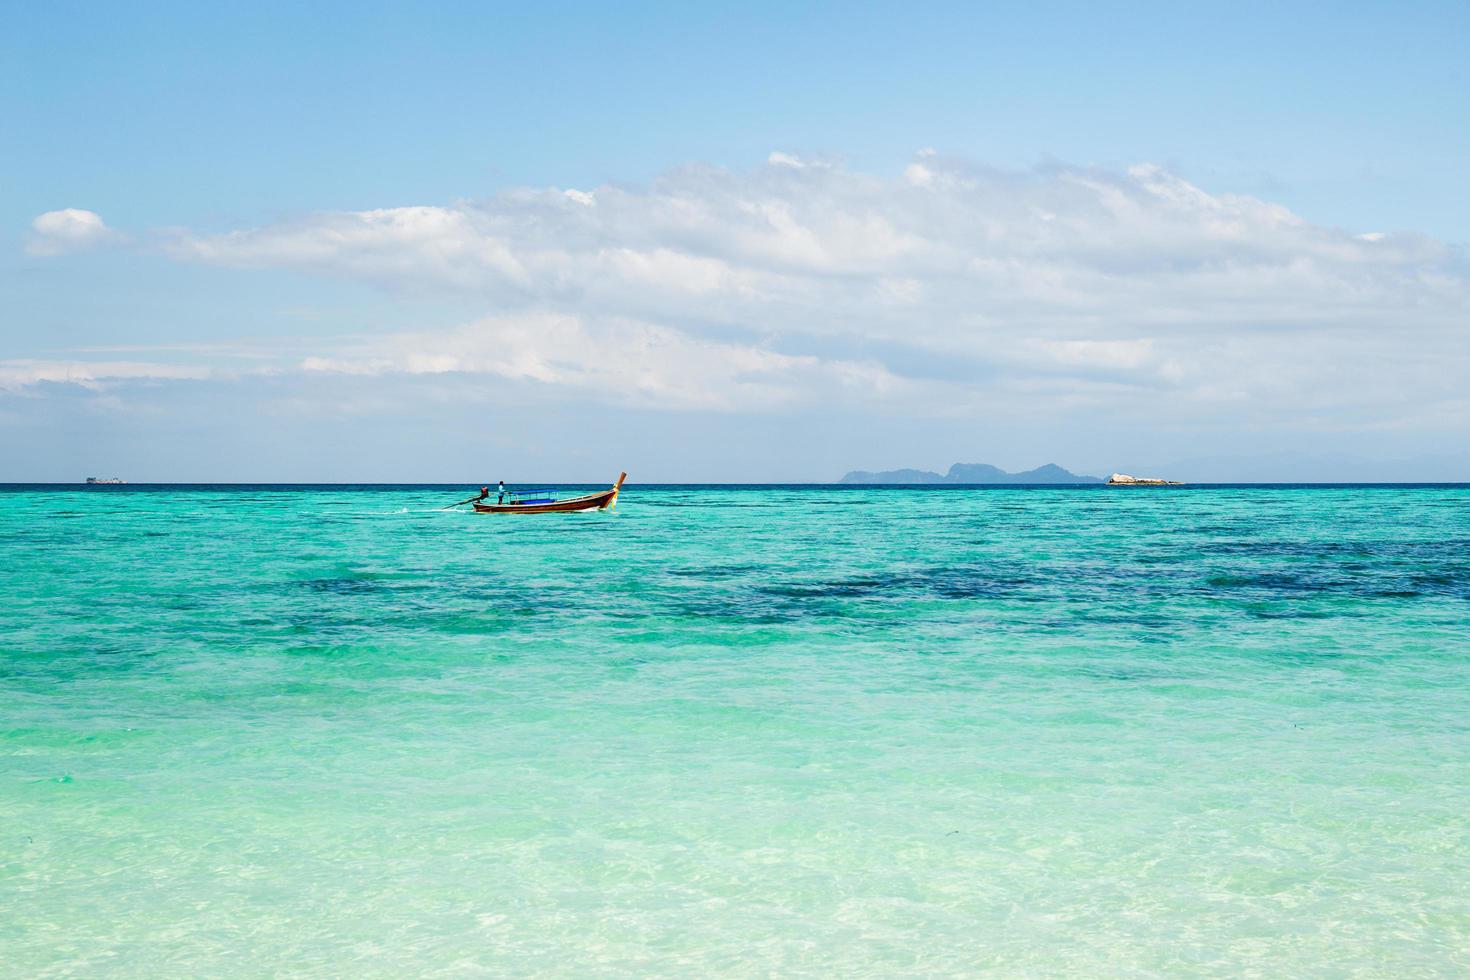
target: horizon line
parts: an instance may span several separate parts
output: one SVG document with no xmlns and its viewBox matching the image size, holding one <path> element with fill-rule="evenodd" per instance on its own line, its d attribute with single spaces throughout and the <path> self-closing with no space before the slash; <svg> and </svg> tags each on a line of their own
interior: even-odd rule
<svg viewBox="0 0 1470 980">
<path fill-rule="evenodd" d="M 100 490 L 148 487 L 368 487 L 460 487 L 486 484 L 477 480 L 448 482 L 358 481 L 128 481 L 121 483 L 88 483 L 84 481 L 0 481 L 0 488 L 22 487 L 73 488 Z M 941 490 L 958 489 L 1052 488 L 1091 488 L 1112 486 L 1105 482 L 1058 482 L 1036 483 L 1014 482 L 964 483 L 849 483 L 838 481 L 777 481 L 730 482 L 688 481 L 625 482 L 625 486 L 658 487 L 796 487 Z M 1469 487 L 1470 481 L 1445 481 L 1425 480 L 1393 481 L 1276 480 L 1272 481 L 1181 481 L 1172 487 Z M 555 484 L 565 486 L 602 486 L 606 481 L 571 481 L 543 480 L 519 482 L 508 486 L 528 486 L 536 484 Z"/>
</svg>

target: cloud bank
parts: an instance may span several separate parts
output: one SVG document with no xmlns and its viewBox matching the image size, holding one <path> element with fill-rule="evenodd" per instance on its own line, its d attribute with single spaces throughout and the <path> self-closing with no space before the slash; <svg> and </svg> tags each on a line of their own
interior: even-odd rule
<svg viewBox="0 0 1470 980">
<path fill-rule="evenodd" d="M 477 202 L 312 214 L 290 221 L 215 234 L 161 233 L 161 248 L 178 261 L 237 269 L 283 269 L 366 283 L 411 300 L 455 295 L 484 305 L 485 319 L 448 328 L 424 323 L 390 336 L 309 337 L 310 354 L 284 356 L 267 370 L 364 376 L 466 373 L 529 381 L 611 401 L 675 410 L 764 411 L 855 405 L 915 416 L 1015 413 L 1018 403 L 1062 417 L 1148 414 L 1195 426 L 1464 430 L 1468 416 L 1461 378 L 1470 374 L 1470 300 L 1464 256 L 1444 243 L 1410 233 L 1353 232 L 1313 225 L 1278 204 L 1248 196 L 1212 193 L 1154 165 L 1124 171 L 1058 166 L 1013 172 L 989 169 L 925 151 L 901 175 L 882 177 L 780 153 L 752 171 L 686 166 L 645 185 L 511 190 Z M 79 246 L 110 233 L 92 212 L 64 211 L 38 217 L 36 250 Z"/>
</svg>

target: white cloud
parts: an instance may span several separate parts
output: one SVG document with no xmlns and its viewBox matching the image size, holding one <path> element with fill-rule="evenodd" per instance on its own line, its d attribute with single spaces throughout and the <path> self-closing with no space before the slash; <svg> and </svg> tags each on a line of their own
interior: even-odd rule
<svg viewBox="0 0 1470 980">
<path fill-rule="evenodd" d="M 527 272 L 506 241 L 465 210 L 423 206 L 344 213 L 321 213 L 295 223 L 205 237 L 183 236 L 171 244 L 171 251 L 179 258 L 241 268 L 284 266 L 387 281 L 432 282 L 470 288 L 483 286 L 492 279 L 510 286 L 527 281 Z"/>
<path fill-rule="evenodd" d="M 351 340 L 337 345 L 330 355 L 306 357 L 299 365 L 303 371 L 357 375 L 470 373 L 557 386 L 623 404 L 670 409 L 767 410 L 832 399 L 846 392 L 859 397 L 882 394 L 902 383 L 876 364 L 780 354 L 755 346 L 699 339 L 666 327 L 630 320 L 590 321 L 561 313 L 506 317 L 489 317 L 448 332 L 417 332 Z"/>
<path fill-rule="evenodd" d="M 70 384 L 93 389 L 102 387 L 109 382 L 147 380 L 177 380 L 200 379 L 212 376 L 208 367 L 174 364 L 122 361 L 34 360 L 21 359 L 17 360 L 0 360 L 0 391 L 12 391 L 43 383 Z"/>
<path fill-rule="evenodd" d="M 687 166 L 643 186 L 511 190 L 478 202 L 313 214 L 298 220 L 212 235 L 176 233 L 165 247 L 180 260 L 240 268 L 286 268 L 364 282 L 434 301 L 446 294 L 482 304 L 494 316 L 444 333 L 419 329 L 376 339 L 318 337 L 280 363 L 307 370 L 364 374 L 475 372 L 591 392 L 608 399 L 674 408 L 769 409 L 861 394 L 875 410 L 920 414 L 984 413 L 1024 401 L 1121 414 L 1166 410 L 1171 419 L 1232 420 L 1240 425 L 1333 424 L 1350 419 L 1382 425 L 1450 412 L 1470 365 L 1470 299 L 1464 258 L 1442 243 L 1417 235 L 1348 232 L 1314 225 L 1279 204 L 1243 195 L 1212 193 L 1154 165 L 1120 172 L 1071 166 L 1000 172 L 925 151 L 900 175 L 889 179 L 777 153 L 749 172 Z"/>
<path fill-rule="evenodd" d="M 108 227 L 97 213 L 84 209 L 69 208 L 42 213 L 32 221 L 33 236 L 25 248 L 31 255 L 50 256 L 89 249 L 117 237 L 117 233 Z"/>
<path fill-rule="evenodd" d="M 827 167 L 793 166 L 795 159 L 773 153 L 774 165 L 743 173 L 697 167 L 676 171 L 645 188 L 603 187 L 591 192 L 516 190 L 480 202 L 319 214 L 290 223 L 176 240 L 171 248 L 181 258 L 228 266 L 302 268 L 402 288 L 471 290 L 495 299 L 609 314 L 636 314 L 690 292 L 686 271 L 695 269 L 707 302 L 679 311 L 694 317 L 778 318 L 782 329 L 847 333 L 884 281 L 912 281 L 936 300 L 923 329 L 930 342 L 963 345 L 976 336 L 966 325 L 979 315 L 1042 328 L 1086 333 L 1101 319 L 1275 327 L 1282 318 L 1333 324 L 1411 305 L 1460 314 L 1466 298 L 1463 271 L 1447 247 L 1419 236 L 1359 236 L 1311 225 L 1280 205 L 1245 196 L 1211 194 L 1155 166 L 1137 166 L 1122 174 L 1076 167 L 1009 173 L 972 168 L 925 153 L 913 164 L 927 174 L 920 186 Z M 900 324 L 864 324 L 862 329 L 914 335 L 908 318 Z M 651 280 L 643 270 L 654 265 L 670 271 Z"/>
</svg>

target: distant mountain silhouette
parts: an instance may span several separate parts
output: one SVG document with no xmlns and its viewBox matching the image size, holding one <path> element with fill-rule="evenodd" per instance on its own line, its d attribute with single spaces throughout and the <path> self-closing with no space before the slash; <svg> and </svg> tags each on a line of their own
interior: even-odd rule
<svg viewBox="0 0 1470 980">
<path fill-rule="evenodd" d="M 1010 473 L 988 464 L 965 464 L 955 463 L 944 476 L 932 471 L 905 469 L 886 471 L 853 471 L 846 474 L 839 482 L 846 484 L 1099 484 L 1105 481 L 1098 477 L 1074 474 L 1055 464 L 1049 464 L 1027 471 Z"/>
</svg>

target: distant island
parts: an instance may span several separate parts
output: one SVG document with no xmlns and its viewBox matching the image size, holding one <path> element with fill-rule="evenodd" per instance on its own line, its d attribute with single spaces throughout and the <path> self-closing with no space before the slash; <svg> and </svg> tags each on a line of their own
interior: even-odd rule
<svg viewBox="0 0 1470 980">
<path fill-rule="evenodd" d="M 1031 470 L 1011 473 L 989 464 L 967 464 L 955 463 L 945 475 L 930 471 L 907 469 L 884 471 L 851 471 L 838 482 L 845 484 L 1101 484 L 1105 481 L 1098 477 L 1075 474 L 1055 464 L 1047 464 Z"/>
</svg>

